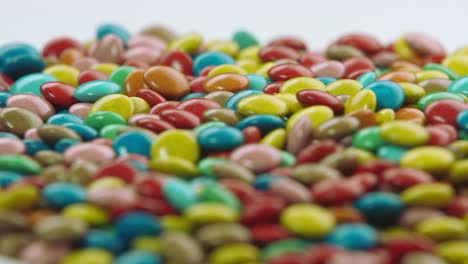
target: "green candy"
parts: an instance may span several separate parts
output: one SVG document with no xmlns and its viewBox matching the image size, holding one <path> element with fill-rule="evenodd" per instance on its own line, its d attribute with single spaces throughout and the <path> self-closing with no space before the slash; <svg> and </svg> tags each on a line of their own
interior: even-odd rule
<svg viewBox="0 0 468 264">
<path fill-rule="evenodd" d="M 218 127 L 225 126 L 227 125 L 223 122 L 219 121 L 210 121 L 212 122 L 207 122 L 200 125 L 194 128 L 193 131 L 198 133 L 199 132 L 205 129 L 213 127 Z"/>
<path fill-rule="evenodd" d="M 296 157 L 288 152 L 286 151 L 281 151 L 281 161 L 280 165 L 282 166 L 289 167 L 295 166 L 294 165 L 296 161 Z"/>
<path fill-rule="evenodd" d="M 434 70 L 439 71 L 444 73 L 452 80 L 458 79 L 459 77 L 457 74 L 448 68 L 440 64 L 431 63 L 427 63 L 429 64 L 424 65 L 423 70 Z"/>
<path fill-rule="evenodd" d="M 282 255 L 288 253 L 300 252 L 304 250 L 309 247 L 309 243 L 303 240 L 299 239 L 287 239 L 278 241 L 269 244 L 262 249 L 262 257 L 264 260 L 268 260 L 274 257 Z"/>
<path fill-rule="evenodd" d="M 221 163 L 227 161 L 225 158 L 208 157 L 199 161 L 197 167 L 198 171 L 201 175 L 210 176 L 214 176 L 212 171 L 212 167 L 216 164 Z"/>
<path fill-rule="evenodd" d="M 19 173 L 25 175 L 34 175 L 39 174 L 42 170 L 41 165 L 32 159 L 28 157 L 20 155 L 0 155 L 0 171 L 7 171 Z"/>
<path fill-rule="evenodd" d="M 354 134 L 352 138 L 352 146 L 362 149 L 370 151 L 375 151 L 384 145 L 385 143 L 383 139 L 380 134 L 380 128 L 378 127 L 369 127 L 362 129 Z"/>
<path fill-rule="evenodd" d="M 118 84 L 121 88 L 123 90 L 126 77 L 132 72 L 136 70 L 136 68 L 135 67 L 127 66 L 121 66 L 112 71 L 110 75 L 109 76 L 109 80 L 113 82 Z"/>
<path fill-rule="evenodd" d="M 84 124 L 93 128 L 99 131 L 107 125 L 116 124 L 126 125 L 127 123 L 121 116 L 117 114 L 112 112 L 103 111 L 100 111 L 89 114 L 84 121 Z"/>
<path fill-rule="evenodd" d="M 224 204 L 234 209 L 240 211 L 241 205 L 237 197 L 230 192 L 224 188 L 217 184 L 204 184 L 201 190 L 198 194 L 198 200 L 205 202 L 215 202 L 219 203 Z"/>
<path fill-rule="evenodd" d="M 461 102 L 464 102 L 464 98 L 454 93 L 448 92 L 435 92 L 424 96 L 418 100 L 417 105 L 420 110 L 424 111 L 424 110 L 431 102 L 444 99 L 448 99 L 457 100 Z"/>
<path fill-rule="evenodd" d="M 127 127 L 127 125 L 119 124 L 111 124 L 107 125 L 100 130 L 100 136 L 104 138 L 115 139 L 120 129 Z"/>
<path fill-rule="evenodd" d="M 256 38 L 250 33 L 246 31 L 238 31 L 233 35 L 232 40 L 238 44 L 240 49 L 244 49 L 249 47 L 258 45 L 258 42 Z"/>
</svg>

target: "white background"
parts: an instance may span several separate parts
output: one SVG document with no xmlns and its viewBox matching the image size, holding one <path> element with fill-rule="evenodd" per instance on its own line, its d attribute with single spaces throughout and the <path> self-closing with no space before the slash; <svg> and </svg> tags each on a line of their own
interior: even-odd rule
<svg viewBox="0 0 468 264">
<path fill-rule="evenodd" d="M 145 26 L 154 23 L 162 23 L 170 26 L 178 33 L 194 31 L 201 33 L 208 39 L 228 39 L 236 29 L 248 29 L 264 42 L 275 36 L 282 35 L 301 36 L 312 48 L 321 49 L 342 33 L 359 31 L 373 34 L 383 41 L 392 41 L 405 32 L 415 31 L 424 32 L 440 40 L 450 52 L 468 42 L 468 30 L 467 26 L 468 0 L 387 0 L 383 1 L 373 0 L 325 0 L 321 1 L 305 0 L 283 0 L 279 1 L 267 0 L 194 0 L 190 1 L 172 0 L 129 0 L 125 1 L 105 0 L 0 0 L 0 45 L 14 41 L 28 42 L 39 48 L 49 39 L 58 36 L 73 36 L 80 40 L 93 38 L 96 26 L 104 22 L 118 22 L 135 33 Z M 0 264 L 6 263 L 0 257 Z"/>
<path fill-rule="evenodd" d="M 165 23 L 179 33 L 194 31 L 200 32 L 208 39 L 228 39 L 236 29 L 242 28 L 250 30 L 262 41 L 267 41 L 274 36 L 283 35 L 294 35 L 302 37 L 313 48 L 322 48 L 342 33 L 360 31 L 373 34 L 383 41 L 392 41 L 405 32 L 412 31 L 425 32 L 440 40 L 448 50 L 452 51 L 468 42 L 467 16 L 468 0 L 387 0 L 383 1 L 373 0 L 325 0 L 321 1 L 307 0 L 229 0 L 164 0 L 129 0 L 123 1 L 82 0 L 0 0 L 0 44 L 12 41 L 25 41 L 40 47 L 50 38 L 63 35 L 74 36 L 81 40 L 93 38 L 96 26 L 103 22 L 118 22 L 125 26 L 132 32 L 137 32 L 146 25 L 153 23 Z"/>
</svg>

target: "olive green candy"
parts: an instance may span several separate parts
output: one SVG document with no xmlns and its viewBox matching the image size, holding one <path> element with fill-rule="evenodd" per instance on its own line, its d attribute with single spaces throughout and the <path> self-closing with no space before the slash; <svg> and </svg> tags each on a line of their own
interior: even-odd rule
<svg viewBox="0 0 468 264">
<path fill-rule="evenodd" d="M 169 42 L 176 38 L 177 37 L 175 33 L 170 29 L 164 26 L 160 25 L 154 25 L 144 28 L 144 29 L 141 33 L 142 35 L 146 35 L 156 37 L 161 39 L 165 41 L 165 42 Z"/>
<path fill-rule="evenodd" d="M 55 151 L 49 150 L 44 150 L 37 152 L 35 156 L 33 158 L 43 166 L 49 166 L 58 164 L 62 164 L 64 161 L 63 156 L 59 153 Z"/>
<path fill-rule="evenodd" d="M 117 124 L 126 125 L 127 123 L 121 116 L 115 113 L 106 111 L 97 111 L 99 112 L 94 112 L 89 114 L 84 121 L 84 124 L 93 128 L 98 131 L 101 131 L 101 129 L 108 125 L 115 124 L 113 125 Z"/>
<path fill-rule="evenodd" d="M 40 164 L 32 159 L 26 156 L 18 155 L 0 155 L 0 171 L 7 171 L 16 172 L 25 175 L 34 175 L 38 174 L 43 170 Z"/>
<path fill-rule="evenodd" d="M 260 259 L 260 254 L 257 248 L 251 244 L 241 243 L 236 243 L 227 245 L 216 248 L 209 256 L 209 264 L 236 264 L 247 263 L 250 261 L 255 261 Z"/>
<path fill-rule="evenodd" d="M 424 110 L 431 102 L 444 99 L 448 99 L 457 100 L 461 102 L 464 102 L 464 98 L 454 93 L 448 92 L 435 92 L 433 93 L 427 94 L 418 100 L 417 105 L 420 110 L 424 111 Z"/>
<path fill-rule="evenodd" d="M 70 218 L 55 215 L 44 218 L 37 222 L 33 228 L 36 235 L 40 238 L 48 241 L 65 242 L 71 241 L 75 241 L 79 239 L 86 233 L 88 228 L 86 224 L 82 221 Z"/>
<path fill-rule="evenodd" d="M 71 253 L 64 258 L 60 264 L 113 264 L 113 256 L 111 252 L 102 249 L 92 248 L 84 249 L 75 251 Z"/>
<path fill-rule="evenodd" d="M 359 129 L 360 123 L 358 119 L 351 117 L 344 116 L 342 117 L 336 117 L 325 122 L 319 125 L 314 131 L 314 138 L 319 139 L 333 139 L 337 140 L 352 134 Z"/>
<path fill-rule="evenodd" d="M 109 222 L 109 218 L 107 212 L 103 209 L 95 205 L 91 204 L 73 204 L 65 207 L 62 211 L 62 216 L 71 219 L 75 219 L 86 223 L 93 226 L 101 225 L 105 224 Z"/>
<path fill-rule="evenodd" d="M 26 131 L 32 128 L 37 128 L 43 125 L 43 121 L 40 116 L 33 112 L 28 110 L 16 107 L 9 107 L 4 109 L 0 110 L 0 124 L 8 131 L 14 134 L 22 137 Z"/>
<path fill-rule="evenodd" d="M 428 219 L 418 224 L 416 228 L 417 231 L 420 235 L 428 237 L 434 240 L 440 240 L 455 239 L 460 238 L 467 234 L 467 229 L 464 222 L 458 218 L 445 216 L 444 217 L 440 217 Z"/>
<path fill-rule="evenodd" d="M 39 136 L 42 140 L 42 141 L 51 146 L 53 146 L 60 140 L 65 138 L 72 139 L 79 141 L 81 141 L 81 137 L 74 131 L 68 128 L 58 125 L 53 125 L 47 124 L 38 128 L 38 132 Z"/>
<path fill-rule="evenodd" d="M 211 100 L 216 102 L 222 106 L 224 106 L 226 102 L 234 93 L 227 91 L 213 91 L 215 92 L 211 92 L 205 95 L 204 98 Z"/>
<path fill-rule="evenodd" d="M 355 153 L 347 152 L 338 152 L 331 154 L 326 157 L 320 161 L 321 164 L 337 169 L 345 175 L 347 175 L 353 172 L 355 168 L 359 165 L 359 157 Z"/>
<path fill-rule="evenodd" d="M 457 161 L 451 166 L 450 170 L 449 175 L 449 180 L 454 183 L 463 183 L 468 182 L 468 158 L 464 160 Z"/>
<path fill-rule="evenodd" d="M 21 211 L 30 209 L 38 204 L 40 200 L 40 194 L 38 190 L 35 186 L 29 185 L 18 185 L 1 192 L 0 193 L 0 209 L 4 208 L 7 209 L 17 210 Z"/>
<path fill-rule="evenodd" d="M 241 205 L 237 197 L 229 191 L 221 186 L 217 184 L 206 184 L 201 187 L 201 189 L 198 193 L 198 199 L 203 202 L 215 202 L 219 203 L 224 204 L 236 210 L 241 210 Z"/>
<path fill-rule="evenodd" d="M 83 160 L 79 159 L 81 160 L 78 160 L 74 161 L 69 170 L 68 175 L 68 181 L 78 184 L 83 185 L 88 182 L 90 178 L 97 170 L 98 169 L 97 165 L 91 162 Z"/>
<path fill-rule="evenodd" d="M 14 257 L 20 253 L 22 249 L 28 246 L 34 238 L 34 235 L 30 233 L 24 232 L 11 232 L 13 233 L 2 234 L 0 237 L 0 255 Z"/>
<path fill-rule="evenodd" d="M 439 92 L 445 92 L 449 89 L 448 88 L 452 81 L 442 78 L 431 78 L 433 79 L 429 79 L 419 82 L 418 85 L 424 89 L 425 93 L 425 94 L 429 94 Z"/>
<path fill-rule="evenodd" d="M 327 49 L 325 54 L 328 59 L 333 60 L 343 61 L 349 58 L 358 57 L 363 57 L 365 56 L 363 52 L 356 48 L 352 46 L 348 45 L 332 45 Z"/>
<path fill-rule="evenodd" d="M 26 222 L 26 217 L 22 214 L 21 213 L 14 210 L 6 209 L 0 209 L 0 233 L 9 232 L 24 229 L 28 227 L 27 220 Z"/>
<path fill-rule="evenodd" d="M 274 257 L 289 253 L 301 252 L 310 246 L 309 243 L 305 242 L 304 240 L 298 239 L 287 239 L 283 240 L 277 241 L 270 243 L 262 249 L 262 259 L 266 261 Z"/>
<path fill-rule="evenodd" d="M 59 182 L 68 181 L 70 177 L 68 172 L 68 168 L 64 165 L 60 164 L 55 164 L 57 165 L 53 165 L 46 167 L 40 175 L 40 177 L 45 179 L 46 181 L 50 183 L 55 182 Z"/>
<path fill-rule="evenodd" d="M 250 240 L 250 233 L 248 229 L 242 225 L 235 223 L 218 223 L 204 226 L 197 230 L 194 236 L 204 247 L 208 248 L 212 248 L 233 243 L 248 243 Z"/>
<path fill-rule="evenodd" d="M 330 179 L 338 179 L 342 177 L 342 175 L 340 171 L 334 168 L 322 164 L 311 163 L 307 164 L 303 164 L 293 168 L 291 176 L 295 179 L 301 182 L 309 185 L 323 180 Z"/>
<path fill-rule="evenodd" d="M 436 249 L 437 254 L 439 255 L 451 263 L 456 263 L 465 264 L 468 260 L 468 241 L 462 240 L 454 240 L 456 241 L 451 241 L 443 242 L 438 245 Z"/>
<path fill-rule="evenodd" d="M 468 141 L 462 140 L 457 140 L 448 145 L 447 148 L 449 150 L 455 154 L 457 160 L 460 160 L 468 156 Z"/>
<path fill-rule="evenodd" d="M 447 184 L 441 183 L 427 183 L 413 186 L 407 189 L 401 193 L 401 198 L 404 203 L 409 206 L 420 206 L 437 207 L 441 207 L 445 205 L 453 199 L 454 195 L 454 191 L 453 187 Z"/>
<path fill-rule="evenodd" d="M 159 238 L 158 237 L 148 236 L 141 236 L 134 239 L 131 245 L 132 249 L 136 250 L 140 250 L 152 252 L 158 254 L 161 252 L 161 242 Z"/>
<path fill-rule="evenodd" d="M 163 229 L 163 230 L 168 231 L 178 231 L 190 233 L 190 232 L 192 228 L 192 224 L 185 217 L 177 215 L 165 215 L 160 218 Z"/>
<path fill-rule="evenodd" d="M 161 246 L 161 253 L 164 258 L 170 263 L 197 264 L 204 264 L 205 255 L 202 249 L 198 242 L 194 240 L 191 236 L 182 232 L 177 232 L 171 231 L 166 233 L 160 238 Z"/>
<path fill-rule="evenodd" d="M 424 253 L 420 252 L 422 253 L 411 253 L 404 255 L 404 256 L 401 261 L 401 264 L 448 264 L 448 263 L 436 255 L 428 253 Z"/>
<path fill-rule="evenodd" d="M 250 183 L 254 181 L 255 176 L 253 172 L 246 168 L 233 162 L 219 162 L 221 163 L 217 163 L 212 166 L 212 172 L 216 177 L 223 178 L 232 178 L 244 181 L 245 182 Z"/>
<path fill-rule="evenodd" d="M 230 126 L 234 126 L 242 119 L 242 115 L 239 113 L 233 110 L 226 108 L 212 108 L 214 109 L 209 109 L 204 112 L 203 115 L 203 119 L 205 122 L 216 121 L 222 122 Z"/>
</svg>

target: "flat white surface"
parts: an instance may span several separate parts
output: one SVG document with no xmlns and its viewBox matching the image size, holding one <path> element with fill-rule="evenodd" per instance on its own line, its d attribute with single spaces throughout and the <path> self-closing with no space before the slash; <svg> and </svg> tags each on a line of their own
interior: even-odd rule
<svg viewBox="0 0 468 264">
<path fill-rule="evenodd" d="M 96 26 L 103 22 L 118 22 L 135 33 L 148 24 L 161 23 L 169 25 L 178 33 L 193 31 L 199 32 L 209 39 L 228 39 L 236 29 L 242 28 L 250 30 L 262 41 L 267 41 L 277 35 L 295 35 L 305 39 L 311 48 L 322 48 L 342 33 L 359 31 L 373 34 L 383 41 L 392 41 L 403 33 L 413 31 L 424 32 L 442 41 L 447 50 L 452 51 L 464 44 L 468 44 L 468 32 L 466 25 L 467 0 L 351 0 L 234 0 L 164 0 L 48 0 L 0 0 L 2 11 L 0 17 L 0 44 L 12 41 L 25 41 L 40 47 L 50 38 L 65 35 L 74 36 L 81 40 L 93 38 Z"/>
</svg>

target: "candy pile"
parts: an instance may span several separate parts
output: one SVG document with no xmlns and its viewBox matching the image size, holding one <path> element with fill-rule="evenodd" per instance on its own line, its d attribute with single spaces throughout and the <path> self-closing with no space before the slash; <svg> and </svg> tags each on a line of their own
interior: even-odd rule
<svg viewBox="0 0 468 264">
<path fill-rule="evenodd" d="M 408 33 L 387 46 L 367 34 L 349 34 L 340 37 L 322 53 L 310 51 L 300 39 L 289 37 L 276 38 L 263 46 L 247 31 L 237 31 L 230 40 L 205 41 L 199 34 L 176 35 L 162 26 L 149 27 L 139 34 L 133 35 L 119 25 L 105 24 L 97 29 L 96 39 L 83 44 L 69 37 L 51 39 L 40 52 L 26 43 L 0 46 L 0 254 L 36 264 L 208 264 L 468 264 L 468 46 L 448 55 L 438 42 L 422 34 Z"/>
</svg>

